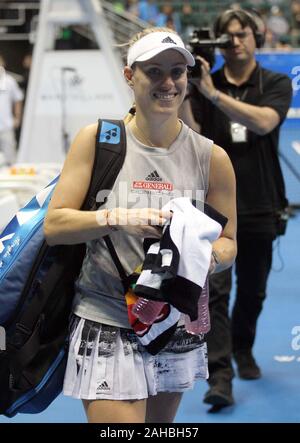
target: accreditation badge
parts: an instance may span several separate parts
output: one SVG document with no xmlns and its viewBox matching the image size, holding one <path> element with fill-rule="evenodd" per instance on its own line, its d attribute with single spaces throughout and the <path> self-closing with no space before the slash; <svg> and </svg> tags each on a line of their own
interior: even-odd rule
<svg viewBox="0 0 300 443">
<path fill-rule="evenodd" d="M 240 124 L 240 123 L 230 121 L 230 131 L 232 143 L 244 143 L 248 141 L 248 130 L 246 126 Z"/>
</svg>

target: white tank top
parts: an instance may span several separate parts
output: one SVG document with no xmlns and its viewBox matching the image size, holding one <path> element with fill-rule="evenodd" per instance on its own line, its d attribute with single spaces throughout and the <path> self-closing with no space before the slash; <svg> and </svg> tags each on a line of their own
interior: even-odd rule
<svg viewBox="0 0 300 443">
<path fill-rule="evenodd" d="M 106 203 L 101 208 L 127 207 L 129 209 L 151 207 L 160 209 L 170 200 L 176 197 L 187 196 L 194 199 L 204 201 L 208 190 L 210 161 L 213 142 L 197 133 L 183 123 L 180 134 L 168 149 L 149 147 L 138 141 L 133 135 L 129 127 L 126 127 L 127 145 L 127 151 L 125 161 Z M 105 241 L 101 238 L 87 243 L 87 250 L 80 275 L 76 284 L 76 293 L 74 301 L 74 311 L 76 315 L 94 321 L 125 328 L 130 328 L 127 315 L 127 309 L 122 284 L 117 270 L 106 247 Z M 110 236 L 120 260 L 127 274 L 131 274 L 144 260 L 143 238 L 132 236 L 122 230 L 112 232 Z"/>
</svg>

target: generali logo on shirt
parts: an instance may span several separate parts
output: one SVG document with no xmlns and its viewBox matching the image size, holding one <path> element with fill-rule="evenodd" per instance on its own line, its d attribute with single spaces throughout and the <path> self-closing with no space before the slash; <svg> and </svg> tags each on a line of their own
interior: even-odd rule
<svg viewBox="0 0 300 443">
<path fill-rule="evenodd" d="M 174 187 L 172 183 L 167 182 L 163 182 L 162 178 L 161 178 L 156 170 L 155 170 L 149 174 L 144 180 L 133 181 L 133 189 L 148 190 L 154 190 L 158 191 L 162 190 L 167 191 L 173 191 Z"/>
</svg>

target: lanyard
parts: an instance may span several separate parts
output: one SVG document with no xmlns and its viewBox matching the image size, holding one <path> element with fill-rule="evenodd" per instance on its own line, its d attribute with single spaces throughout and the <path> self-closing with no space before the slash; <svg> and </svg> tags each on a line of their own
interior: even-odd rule
<svg viewBox="0 0 300 443">
<path fill-rule="evenodd" d="M 247 87 L 241 96 L 234 96 L 231 90 L 228 89 L 228 95 L 229 95 L 233 98 L 239 101 L 244 101 L 247 95 L 249 88 L 250 87 Z M 262 76 L 262 71 L 259 67 L 259 91 L 261 95 L 263 93 Z"/>
<path fill-rule="evenodd" d="M 240 97 L 238 96 L 234 96 L 232 92 L 233 91 L 228 90 L 228 95 L 229 95 L 233 98 L 237 100 L 242 101 L 246 98 L 249 88 L 248 86 L 246 89 Z"/>
</svg>

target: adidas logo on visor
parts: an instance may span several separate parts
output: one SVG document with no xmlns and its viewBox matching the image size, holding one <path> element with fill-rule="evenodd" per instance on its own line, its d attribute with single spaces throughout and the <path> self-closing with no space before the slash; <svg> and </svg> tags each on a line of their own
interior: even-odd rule
<svg viewBox="0 0 300 443">
<path fill-rule="evenodd" d="M 171 43 L 177 45 L 176 41 L 175 43 L 169 36 L 165 38 L 160 42 L 163 43 Z"/>
<path fill-rule="evenodd" d="M 149 60 L 167 49 L 171 48 L 175 49 L 181 53 L 184 57 L 187 65 L 194 66 L 195 62 L 193 55 L 186 49 L 182 40 L 178 35 L 164 32 L 153 32 L 146 35 L 136 42 L 129 48 L 127 58 L 127 62 L 128 66 L 132 66 L 134 62 L 141 62 Z"/>
</svg>

